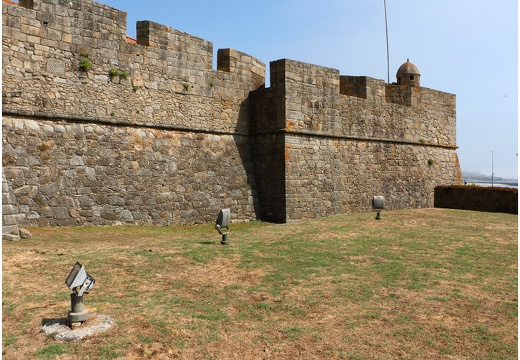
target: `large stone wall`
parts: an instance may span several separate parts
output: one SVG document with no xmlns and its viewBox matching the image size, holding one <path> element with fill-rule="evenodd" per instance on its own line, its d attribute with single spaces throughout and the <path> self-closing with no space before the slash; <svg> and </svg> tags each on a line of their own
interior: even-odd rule
<svg viewBox="0 0 520 360">
<path fill-rule="evenodd" d="M 25 215 L 25 223 L 41 225 L 64 225 L 128 223 L 149 224 L 189 224 L 213 221 L 219 208 L 228 207 L 235 210 L 242 219 L 255 219 L 254 188 L 248 179 L 253 165 L 242 148 L 246 140 L 239 136 L 169 131 L 128 126 L 122 127 L 110 125 L 74 123 L 53 120 L 37 121 L 4 115 L 3 122 L 4 155 L 3 160 L 5 175 L 10 180 L 17 200 L 20 213 Z"/>
<path fill-rule="evenodd" d="M 271 87 L 265 89 L 265 65 L 251 56 L 229 48 L 217 51 L 217 69 L 213 71 L 213 43 L 150 21 L 138 21 L 136 41 L 126 41 L 126 13 L 89 0 L 22 0 L 19 7 L 2 3 L 3 169 L 17 203 L 21 225 L 65 225 L 130 223 L 141 224 L 190 224 L 213 221 L 220 208 L 231 207 L 233 220 L 261 219 L 282 222 L 370 209 L 372 195 L 385 195 L 390 209 L 433 206 L 434 186 L 461 183 L 456 151 L 455 96 L 426 88 L 387 85 L 381 80 L 364 77 L 341 76 L 337 70 L 289 60 L 271 62 Z"/>
<path fill-rule="evenodd" d="M 218 53 L 218 70 L 212 70 L 213 43 L 147 20 L 137 23 L 137 44 L 125 42 L 126 13 L 89 0 L 66 2 L 54 0 L 21 1 L 19 6 L 3 4 L 3 166 L 19 202 L 23 223 L 37 225 L 105 224 L 122 222 L 145 224 L 189 224 L 211 221 L 222 207 L 231 207 L 234 218 L 256 219 L 254 207 L 255 185 L 248 142 L 249 92 L 265 84 L 265 65 L 248 55 L 231 49 L 221 49 Z M 80 69 L 81 60 L 90 62 L 91 67 L 87 72 Z M 121 73 L 111 77 L 111 69 Z"/>
<path fill-rule="evenodd" d="M 18 221 L 19 210 L 17 201 L 3 172 L 2 173 L 2 239 L 13 240 L 19 240 L 20 238 L 19 234 Z"/>
</svg>

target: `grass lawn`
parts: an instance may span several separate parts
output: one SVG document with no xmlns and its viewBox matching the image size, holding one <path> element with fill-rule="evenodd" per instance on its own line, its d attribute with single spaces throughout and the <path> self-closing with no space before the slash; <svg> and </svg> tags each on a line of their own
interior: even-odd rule
<svg viewBox="0 0 520 360">
<path fill-rule="evenodd" d="M 141 227 L 133 226 L 54 228 L 30 228 L 34 238 L 17 242 L 3 242 L 2 261 L 3 359 L 356 359 L 517 359 L 518 219 L 516 215 L 440 209 L 420 209 L 383 212 L 381 221 L 374 220 L 375 213 L 351 214 L 288 224 L 251 223 L 231 224 L 228 247 L 220 245 L 221 238 L 211 225 L 184 227 Z M 116 321 L 109 331 L 96 334 L 76 343 L 59 342 L 40 333 L 42 322 L 66 316 L 70 306 L 69 290 L 64 282 L 76 260 L 83 264 L 96 281 L 95 287 L 84 297 L 86 309 L 92 314 L 106 314 Z"/>
</svg>

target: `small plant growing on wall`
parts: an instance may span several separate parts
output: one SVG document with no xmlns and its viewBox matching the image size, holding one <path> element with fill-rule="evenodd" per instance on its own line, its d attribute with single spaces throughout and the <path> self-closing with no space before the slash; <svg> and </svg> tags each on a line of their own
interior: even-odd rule
<svg viewBox="0 0 520 360">
<path fill-rule="evenodd" d="M 426 139 L 422 137 L 419 139 L 420 144 L 421 143 L 425 143 L 426 141 Z"/>
<path fill-rule="evenodd" d="M 114 68 L 111 68 L 109 71 L 109 75 L 112 77 L 114 77 L 120 74 L 119 72 L 120 71 Z"/>
<path fill-rule="evenodd" d="M 79 65 L 79 69 L 82 71 L 87 72 L 92 69 L 92 64 L 90 60 L 88 58 L 84 58 L 80 60 Z"/>
<path fill-rule="evenodd" d="M 139 88 L 139 86 L 133 86 L 133 91 L 136 92 L 137 92 L 137 91 Z"/>
<path fill-rule="evenodd" d="M 185 82 L 184 81 L 183 86 L 186 91 L 188 91 L 188 90 L 190 86 L 191 85 L 187 82 Z"/>
<path fill-rule="evenodd" d="M 80 55 L 81 58 L 79 62 L 79 67 L 80 71 L 87 72 L 92 69 L 92 63 L 89 59 L 89 53 L 85 52 L 81 52 Z"/>
<path fill-rule="evenodd" d="M 118 76 L 121 78 L 126 79 L 129 77 L 129 73 L 125 71 L 121 71 L 121 70 L 115 68 L 111 68 L 108 73 L 111 78 L 113 79 Z M 135 92 L 137 89 L 135 86 L 133 90 Z"/>
<path fill-rule="evenodd" d="M 428 158 L 428 164 L 429 166 L 433 166 L 435 162 L 434 161 L 434 160 L 430 158 L 429 160 Z"/>
</svg>

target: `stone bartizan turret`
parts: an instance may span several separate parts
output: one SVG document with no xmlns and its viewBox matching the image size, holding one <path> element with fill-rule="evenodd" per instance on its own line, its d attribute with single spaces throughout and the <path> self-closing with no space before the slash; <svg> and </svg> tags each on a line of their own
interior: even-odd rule
<svg viewBox="0 0 520 360">
<path fill-rule="evenodd" d="M 412 63 L 407 58 L 407 61 L 401 65 L 396 74 L 397 80 L 397 85 L 408 86 L 420 86 L 420 74 L 418 68 Z"/>
</svg>

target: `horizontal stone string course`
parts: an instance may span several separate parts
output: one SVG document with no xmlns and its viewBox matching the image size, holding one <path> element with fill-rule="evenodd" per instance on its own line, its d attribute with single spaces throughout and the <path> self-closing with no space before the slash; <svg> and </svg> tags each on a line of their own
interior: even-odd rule
<svg viewBox="0 0 520 360">
<path fill-rule="evenodd" d="M 19 224 L 44 226 L 129 224 L 187 225 L 213 222 L 220 209 L 230 207 L 233 221 L 263 220 L 285 222 L 349 212 L 370 211 L 372 195 L 384 195 L 389 209 L 433 206 L 434 186 L 462 183 L 457 155 L 455 95 L 415 85 L 397 85 L 364 76 L 341 76 L 338 70 L 286 59 L 270 62 L 270 88 L 265 88 L 266 65 L 252 56 L 233 49 L 217 49 L 217 67 L 214 71 L 212 42 L 151 21 L 138 21 L 136 41 L 127 41 L 125 12 L 91 0 L 21 0 L 18 5 L 2 4 L 2 30 L 3 168 L 6 198 L 13 200 L 8 209 Z"/>
<path fill-rule="evenodd" d="M 249 132 L 241 131 L 221 131 L 217 129 L 208 129 L 191 127 L 189 128 L 185 128 L 178 126 L 165 124 L 143 123 L 138 122 L 131 124 L 125 121 L 121 121 L 117 119 L 103 118 L 93 118 L 62 115 L 57 116 L 46 114 L 48 113 L 22 111 L 6 109 L 4 107 L 3 111 L 3 115 L 15 116 L 19 118 L 48 120 L 57 121 L 65 121 L 71 123 L 85 123 L 126 127 L 140 127 L 154 129 L 159 129 L 184 132 L 204 133 L 208 133 L 224 135 L 239 135 L 246 136 L 251 134 Z"/>
</svg>

